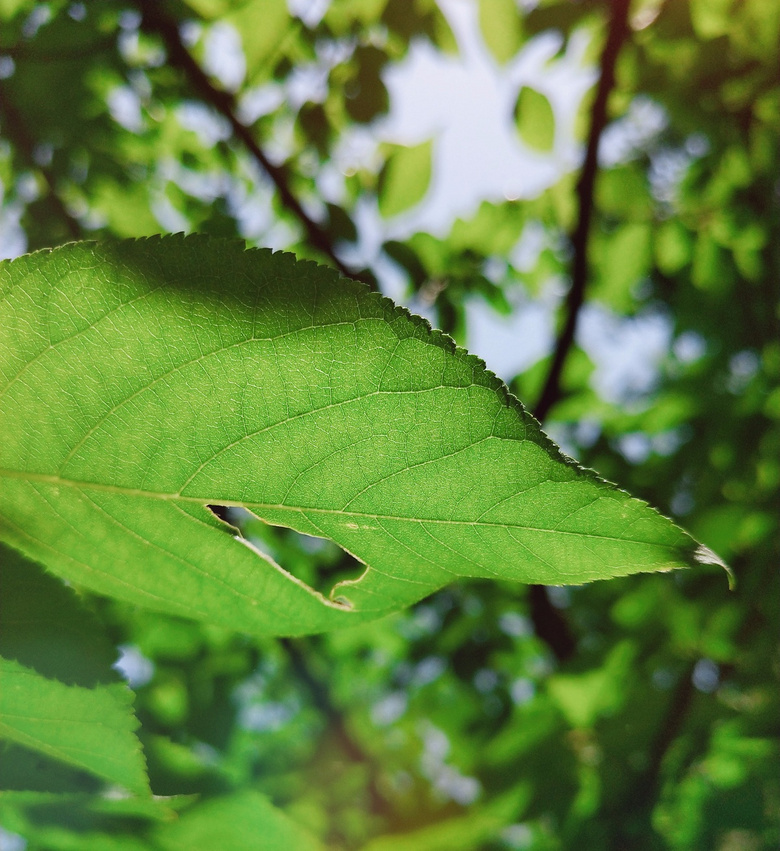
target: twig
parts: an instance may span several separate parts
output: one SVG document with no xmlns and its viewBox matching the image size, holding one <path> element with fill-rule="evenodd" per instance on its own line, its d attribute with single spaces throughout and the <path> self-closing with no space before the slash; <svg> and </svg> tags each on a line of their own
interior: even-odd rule
<svg viewBox="0 0 780 851">
<path fill-rule="evenodd" d="M 652 810 L 656 802 L 660 784 L 662 764 L 670 747 L 678 736 L 695 694 L 693 682 L 694 665 L 687 665 L 671 697 L 650 747 L 649 763 L 635 783 L 627 785 L 623 792 L 605 815 L 613 827 L 610 846 L 617 851 L 636 846 L 640 831 L 643 836 L 653 831 L 650 821 Z"/>
<path fill-rule="evenodd" d="M 361 763 L 370 769 L 367 787 L 372 814 L 380 815 L 387 810 L 387 804 L 376 785 L 376 769 L 370 756 L 365 753 L 346 728 L 344 724 L 344 713 L 334 705 L 328 685 L 312 671 L 307 654 L 311 644 L 302 639 L 280 638 L 279 643 L 287 655 L 297 679 L 305 685 L 314 704 L 328 722 L 330 734 L 336 739 L 348 759 L 355 763 Z"/>
<path fill-rule="evenodd" d="M 628 35 L 628 15 L 630 0 L 613 0 L 610 4 L 611 14 L 606 42 L 600 60 L 600 76 L 592 109 L 585 157 L 576 189 L 578 204 L 578 218 L 571 239 L 573 254 L 571 277 L 571 285 L 566 298 L 564 324 L 558 336 L 552 361 L 541 393 L 533 413 L 542 422 L 561 395 L 561 376 L 565 362 L 573 344 L 580 310 L 583 304 L 588 275 L 588 242 L 593 210 L 593 200 L 595 181 L 598 169 L 598 152 L 600 140 L 607 122 L 607 105 L 609 96 L 615 85 L 615 71 L 616 61 L 621 48 Z"/>
<path fill-rule="evenodd" d="M 693 676 L 696 664 L 689 662 L 684 669 L 667 705 L 666 711 L 649 745 L 649 759 L 646 767 L 633 784 L 627 786 L 607 815 L 616 826 L 612 846 L 616 850 L 633 847 L 637 839 L 636 835 L 629 835 L 632 825 L 626 821 L 626 815 L 633 816 L 635 830 L 646 832 L 651 829 L 652 810 L 661 787 L 663 764 L 671 747 L 677 740 L 686 716 L 690 712 L 696 693 Z M 746 577 L 741 587 L 744 617 L 735 637 L 735 646 L 751 647 L 772 628 L 769 620 L 761 610 L 761 602 L 766 596 L 766 589 L 771 585 L 777 560 L 775 553 L 770 553 L 764 565 L 765 570 L 747 571 L 744 561 L 739 560 L 733 565 L 738 575 Z M 726 681 L 739 666 L 735 661 L 721 666 L 720 675 L 721 682 Z"/>
<path fill-rule="evenodd" d="M 601 72 L 592 109 L 585 157 L 576 190 L 578 202 L 578 219 L 571 237 L 573 252 L 571 284 L 566 300 L 564 324 L 557 339 L 552 361 L 534 412 L 541 423 L 561 396 L 561 378 L 564 365 L 573 345 L 579 313 L 583 304 L 588 274 L 588 242 L 593 209 L 593 197 L 598 164 L 598 150 L 601 137 L 607 121 L 607 101 L 615 83 L 615 68 L 617 57 L 628 33 L 628 13 L 630 0 L 614 0 L 606 40 L 600 61 Z M 551 603 L 543 586 L 531 585 L 529 593 L 530 612 L 536 633 L 549 647 L 559 662 L 566 662 L 574 653 L 576 644 L 566 619 Z"/>
<path fill-rule="evenodd" d="M 529 588 L 529 612 L 535 633 L 549 648 L 558 661 L 562 663 L 567 661 L 574 656 L 576 649 L 576 642 L 567 620 L 561 612 L 554 607 L 547 594 L 545 586 L 532 584 Z"/>
<path fill-rule="evenodd" d="M 142 13 L 142 26 L 148 31 L 157 33 L 162 39 L 167 49 L 169 61 L 183 72 L 197 95 L 223 116 L 229 123 L 235 136 L 272 180 L 282 204 L 296 217 L 303 226 L 311 246 L 329 258 L 334 265 L 343 275 L 361 280 L 376 289 L 376 282 L 367 270 L 360 271 L 353 269 L 342 262 L 335 252 L 332 240 L 326 230 L 306 213 L 291 189 L 287 171 L 283 166 L 277 166 L 272 163 L 257 142 L 247 126 L 239 120 L 234 95 L 215 86 L 201 67 L 189 52 L 182 41 L 176 21 L 168 17 L 154 0 L 134 0 Z"/>
</svg>

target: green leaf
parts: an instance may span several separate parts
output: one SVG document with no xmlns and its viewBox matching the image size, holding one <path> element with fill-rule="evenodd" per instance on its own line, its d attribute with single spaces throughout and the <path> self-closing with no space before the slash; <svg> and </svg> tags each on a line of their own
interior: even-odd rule
<svg viewBox="0 0 780 851">
<path fill-rule="evenodd" d="M 1 791 L 0 796 L 0 823 L 6 829 L 27 838 L 30 847 L 45 849 L 93 851 L 148 851 L 152 847 L 145 833 L 155 827 L 150 823 L 172 821 L 178 816 L 176 811 L 192 804 L 192 796 L 164 797 L 128 797 L 100 794 L 73 793 L 57 794 L 37 792 Z"/>
<path fill-rule="evenodd" d="M 432 143 L 430 140 L 413 147 L 394 146 L 379 177 L 379 208 L 383 217 L 390 218 L 403 212 L 419 203 L 426 194 L 430 182 L 431 172 Z"/>
<path fill-rule="evenodd" d="M 0 787 L 52 791 L 90 786 L 91 778 L 84 771 L 137 792 L 149 792 L 140 743 L 133 732 L 138 725 L 132 711 L 132 694 L 111 667 L 117 654 L 94 615 L 80 603 L 73 591 L 10 548 L 0 545 L 0 738 L 23 747 L 7 745 L 0 758 Z M 66 768 L 63 762 L 79 771 Z"/>
<path fill-rule="evenodd" d="M 549 152 L 553 149 L 555 134 L 555 118 L 551 103 L 545 95 L 538 91 L 524 85 L 519 92 L 515 108 L 515 118 L 517 128 L 522 139 L 529 147 L 542 152 Z"/>
<path fill-rule="evenodd" d="M 587 727 L 593 724 L 601 715 L 614 714 L 622 703 L 635 659 L 634 650 L 630 642 L 623 642 L 616 645 L 611 651 L 602 669 L 576 674 L 556 674 L 548 682 L 548 690 L 570 724 L 574 727 Z"/>
<path fill-rule="evenodd" d="M 291 21 L 287 4 L 282 0 L 251 0 L 253 2 L 231 3 L 232 8 L 225 14 L 218 14 L 219 20 L 232 24 L 240 34 L 247 64 L 248 77 L 251 81 L 258 72 L 263 71 L 285 43 L 291 28 Z"/>
<path fill-rule="evenodd" d="M 624 311 L 629 310 L 633 302 L 632 294 L 641 280 L 648 274 L 652 252 L 650 227 L 644 223 L 630 223 L 619 226 L 612 234 L 600 233 L 594 243 L 593 264 L 597 273 L 598 281 L 595 296 L 614 309 Z"/>
<path fill-rule="evenodd" d="M 186 798 L 140 799 L 127 798 L 115 800 L 84 795 L 46 795 L 39 793 L 0 793 L 0 815 L 5 825 L 43 847 L 87 849 L 97 851 L 108 849 L 155 849 L 159 851 L 254 851 L 259 848 L 266 851 L 315 851 L 323 847 L 307 831 L 271 804 L 265 796 L 250 789 L 229 796 L 194 802 L 177 817 L 171 806 L 179 809 L 188 802 Z M 67 836 L 61 826 L 68 826 L 71 835 Z M 134 836 L 126 832 L 131 825 Z M 68 844 L 60 844 L 64 835 Z"/>
<path fill-rule="evenodd" d="M 252 790 L 246 790 L 227 796 L 203 802 L 187 811 L 174 823 L 160 827 L 153 835 L 155 846 L 165 851 L 211 851 L 218 848 L 222 851 L 252 851 L 261 847 L 265 851 L 316 851 L 323 846 L 299 825 L 270 803 L 266 797 Z"/>
<path fill-rule="evenodd" d="M 692 240 L 690 232 L 677 220 L 667 220 L 658 226 L 653 241 L 654 259 L 660 270 L 667 275 L 671 275 L 681 271 L 690 260 L 692 249 Z"/>
<path fill-rule="evenodd" d="M 696 32 L 702 40 L 715 38 L 729 33 L 734 24 L 732 7 L 735 0 L 691 0 L 691 19 Z"/>
<path fill-rule="evenodd" d="M 57 680 L 49 679 L 15 661 L 0 658 L 0 737 L 89 772 L 138 794 L 148 793 L 148 783 L 139 744 L 134 734 L 137 722 L 132 713 L 132 693 L 123 683 L 89 688 L 67 685 Z"/>
<path fill-rule="evenodd" d="M 24 747 L 7 740 L 0 740 L 0 803 L 4 802 L 8 794 L 37 794 L 50 796 L 65 793 L 77 793 L 89 795 L 98 795 L 103 791 L 105 784 L 103 780 L 83 769 L 74 767 L 57 758 L 47 756 L 37 750 Z M 0 810 L 0 824 L 3 824 L 2 815 Z"/>
<path fill-rule="evenodd" d="M 356 48 L 353 54 L 351 63 L 352 77 L 344 87 L 346 112 L 352 120 L 362 123 L 369 123 L 388 109 L 389 97 L 381 73 L 388 59 L 387 53 L 372 45 L 361 45 Z"/>
<path fill-rule="evenodd" d="M 517 54 L 522 44 L 522 30 L 519 10 L 515 0 L 479 0 L 479 24 L 485 42 L 493 55 L 499 63 L 504 64 Z"/>
<path fill-rule="evenodd" d="M 74 244 L 20 258 L 0 267 L 0 433 L 0 536 L 72 582 L 146 607 L 260 633 L 301 634 L 359 622 L 410 604 L 461 576 L 560 584 L 718 561 L 667 519 L 562 455 L 500 381 L 446 336 L 356 282 L 340 279 L 333 271 L 264 250 L 245 251 L 236 243 L 197 237 L 169 237 L 102 245 Z M 246 507 L 266 522 L 335 541 L 369 566 L 359 579 L 338 584 L 327 599 L 245 544 L 206 508 L 211 504 Z"/>
<path fill-rule="evenodd" d="M 34 6 L 34 0 L 0 0 L 0 19 L 10 20 L 16 15 Z"/>
</svg>

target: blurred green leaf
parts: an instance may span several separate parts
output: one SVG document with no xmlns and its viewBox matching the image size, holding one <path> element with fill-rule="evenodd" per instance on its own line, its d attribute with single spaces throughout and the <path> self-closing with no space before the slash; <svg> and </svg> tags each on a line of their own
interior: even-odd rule
<svg viewBox="0 0 780 851">
<path fill-rule="evenodd" d="M 662 223 L 655 233 L 654 244 L 655 261 L 661 271 L 668 275 L 673 275 L 685 267 L 690 261 L 692 246 L 691 234 L 677 220 L 670 220 Z"/>
<path fill-rule="evenodd" d="M 97 618 L 78 600 L 75 593 L 57 578 L 46 574 L 41 567 L 0 543 L 0 656 L 14 660 L 46 677 L 57 679 L 64 683 L 90 688 L 100 684 L 119 682 L 119 676 L 111 667 L 118 655 Z"/>
<path fill-rule="evenodd" d="M 371 45 L 357 47 L 352 58 L 352 77 L 345 83 L 346 109 L 352 120 L 362 123 L 367 123 L 388 110 L 388 94 L 381 76 L 381 72 L 388 59 L 387 53 Z"/>
<path fill-rule="evenodd" d="M 35 0 L 0 0 L 0 17 L 8 21 L 21 12 L 31 8 L 35 5 Z"/>
<path fill-rule="evenodd" d="M 152 835 L 152 842 L 163 851 L 211 851 L 217 847 L 226 851 L 254 851 L 260 841 L 262 848 L 271 851 L 315 851 L 322 848 L 321 844 L 304 829 L 271 804 L 265 796 L 248 789 L 228 796 L 205 801 L 182 813 L 175 822 L 157 829 Z"/>
<path fill-rule="evenodd" d="M 691 16 L 696 33 L 702 38 L 708 39 L 727 34 L 733 26 L 732 7 L 735 0 L 690 0 Z"/>
<path fill-rule="evenodd" d="M 517 3 L 513 0 L 479 0 L 479 17 L 480 29 L 485 42 L 493 55 L 499 63 L 504 64 L 515 56 L 518 52 L 522 43 L 522 36 L 520 14 Z"/>
<path fill-rule="evenodd" d="M 54 851 L 105 851 L 109 849 L 120 851 L 148 851 L 152 846 L 147 835 L 151 824 L 175 820 L 178 811 L 193 801 L 182 796 L 175 798 L 147 797 L 113 797 L 71 792 L 64 794 L 56 794 L 36 792 L 0 792 L 0 822 L 8 830 L 23 836 L 29 841 L 27 846 Z"/>
<path fill-rule="evenodd" d="M 593 294 L 612 308 L 621 312 L 629 311 L 634 301 L 633 294 L 642 278 L 649 274 L 651 255 L 651 235 L 649 225 L 640 223 L 624 224 L 614 232 L 606 234 L 602 233 L 594 240 L 593 251 L 593 261 L 598 273 L 598 281 Z"/>
<path fill-rule="evenodd" d="M 240 36 L 246 61 L 248 78 L 253 82 L 258 79 L 259 72 L 266 70 L 285 39 L 296 26 L 289 13 L 287 3 L 282 0 L 242 0 L 242 2 L 228 4 L 231 8 L 224 10 L 214 7 L 210 11 L 210 15 L 224 23 L 232 25 Z M 197 2 L 201 7 L 210 0 L 190 0 L 193 6 Z"/>
<path fill-rule="evenodd" d="M 515 114 L 516 126 L 523 141 L 532 149 L 543 152 L 548 152 L 552 150 L 555 138 L 555 118 L 551 103 L 545 95 L 533 88 L 523 85 L 518 95 L 515 107 Z"/>
<path fill-rule="evenodd" d="M 615 713 L 623 700 L 626 683 L 635 655 L 635 648 L 627 642 L 613 648 L 601 669 L 582 674 L 557 674 L 549 679 L 548 688 L 550 693 L 571 725 L 582 728 L 589 727 L 601 716 Z"/>
<path fill-rule="evenodd" d="M 378 190 L 380 212 L 386 218 L 391 218 L 413 207 L 421 201 L 427 192 L 431 177 L 433 144 L 431 140 L 412 147 L 394 146 L 380 174 Z"/>
<path fill-rule="evenodd" d="M 477 804 L 465 815 L 445 819 L 407 833 L 395 833 L 375 839 L 364 846 L 364 851 L 466 851 L 479 847 L 485 847 L 500 840 L 507 824 L 511 822 L 527 795 L 524 789 L 520 788 L 496 798 L 488 804 Z"/>
</svg>

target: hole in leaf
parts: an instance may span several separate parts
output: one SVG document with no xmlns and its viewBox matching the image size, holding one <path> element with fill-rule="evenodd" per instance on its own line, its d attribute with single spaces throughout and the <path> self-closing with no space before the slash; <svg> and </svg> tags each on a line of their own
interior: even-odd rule
<svg viewBox="0 0 780 851">
<path fill-rule="evenodd" d="M 230 507 L 217 505 L 207 505 L 206 507 L 219 519 L 231 525 L 237 525 L 229 520 L 229 514 L 232 510 Z"/>
<path fill-rule="evenodd" d="M 249 544 L 254 549 L 269 557 L 286 571 L 312 588 L 327 596 L 335 585 L 342 581 L 358 579 L 365 572 L 365 566 L 353 556 L 329 539 L 300 533 L 290 528 L 272 525 L 263 520 L 245 508 L 233 506 L 207 505 L 208 509 L 220 520 L 237 530 L 237 537 Z"/>
</svg>

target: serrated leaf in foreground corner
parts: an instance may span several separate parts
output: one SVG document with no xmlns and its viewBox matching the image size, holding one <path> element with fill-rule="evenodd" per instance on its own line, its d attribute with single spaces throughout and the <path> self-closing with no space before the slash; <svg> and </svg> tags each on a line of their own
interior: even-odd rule
<svg viewBox="0 0 780 851">
<path fill-rule="evenodd" d="M 0 788 L 7 783 L 13 788 L 48 789 L 52 780 L 62 785 L 63 777 L 45 760 L 31 758 L 30 750 L 142 795 L 149 792 L 141 746 L 134 732 L 138 724 L 132 709 L 132 693 L 111 668 L 115 654 L 95 618 L 79 603 L 73 590 L 0 543 L 0 739 L 15 744 L 11 746 L 0 744 L 4 757 L 0 772 Z"/>
<path fill-rule="evenodd" d="M 72 582 L 152 608 L 262 633 L 299 634 L 351 624 L 410 604 L 459 577 L 490 577 L 536 583 L 577 583 L 642 571 L 667 570 L 716 559 L 670 521 L 562 455 L 500 381 L 450 339 L 363 286 L 319 266 L 263 250 L 244 251 L 238 243 L 196 237 L 168 237 L 103 245 L 75 244 L 17 259 L 0 266 L 0 536 Z M 358 580 L 338 584 L 327 599 L 245 545 L 206 508 L 211 504 L 246 507 L 265 521 L 334 540 L 369 566 Z"/>
<path fill-rule="evenodd" d="M 47 678 L 13 660 L 0 658 L 0 737 L 87 771 L 138 794 L 148 793 L 148 786 L 139 744 L 134 734 L 137 723 L 132 713 L 132 694 L 124 684 L 117 684 L 87 689 Z"/>
</svg>

